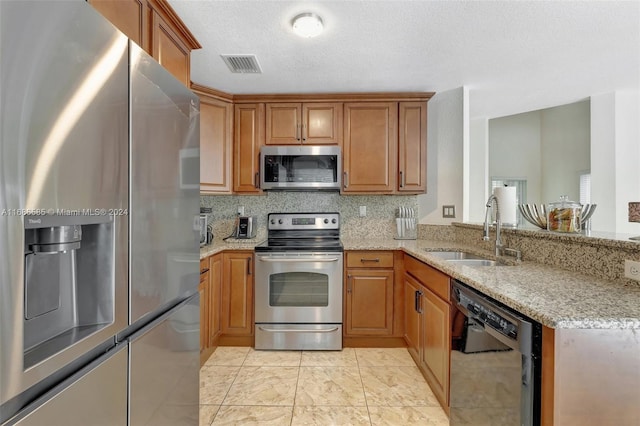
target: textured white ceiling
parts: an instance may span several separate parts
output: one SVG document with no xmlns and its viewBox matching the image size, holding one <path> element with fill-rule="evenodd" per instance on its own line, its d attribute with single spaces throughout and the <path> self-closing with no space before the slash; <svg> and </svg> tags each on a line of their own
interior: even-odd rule
<svg viewBox="0 0 640 426">
<path fill-rule="evenodd" d="M 469 87 L 471 117 L 497 117 L 577 101 L 594 94 L 620 90 L 640 90 L 640 1 L 615 2 L 611 1 L 365 1 L 321 1 L 169 0 L 171 4 L 202 45 L 202 49 L 192 52 L 191 77 L 193 82 L 235 94 L 388 91 L 444 91 L 463 86 Z M 304 40 L 292 33 L 290 21 L 296 14 L 309 11 L 319 14 L 325 22 L 325 32 L 316 38 Z M 256 54 L 263 70 L 263 74 L 231 74 L 219 54 Z"/>
</svg>

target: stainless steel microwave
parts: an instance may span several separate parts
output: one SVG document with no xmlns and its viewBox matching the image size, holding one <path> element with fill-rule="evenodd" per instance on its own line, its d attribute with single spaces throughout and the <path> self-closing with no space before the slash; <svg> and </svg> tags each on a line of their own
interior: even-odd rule
<svg viewBox="0 0 640 426">
<path fill-rule="evenodd" d="M 336 146 L 266 146 L 261 148 L 260 155 L 260 180 L 261 188 L 265 190 L 341 190 L 342 164 L 340 147 Z"/>
</svg>

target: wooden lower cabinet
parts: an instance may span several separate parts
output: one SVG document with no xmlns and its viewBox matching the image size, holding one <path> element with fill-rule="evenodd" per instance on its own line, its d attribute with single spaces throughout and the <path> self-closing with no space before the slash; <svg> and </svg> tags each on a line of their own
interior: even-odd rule
<svg viewBox="0 0 640 426">
<path fill-rule="evenodd" d="M 347 271 L 346 294 L 346 313 L 344 335 L 391 335 L 393 331 L 393 304 L 394 270 L 369 270 L 351 269 Z"/>
<path fill-rule="evenodd" d="M 398 251 L 346 251 L 345 256 L 344 309 L 343 340 L 344 347 L 404 347 L 403 332 L 404 328 L 402 298 L 402 283 L 398 281 L 399 274 L 395 272 L 394 265 L 401 265 L 402 253 Z"/>
<path fill-rule="evenodd" d="M 234 341 L 239 344 L 243 342 L 252 342 L 254 330 L 253 324 L 254 256 L 252 251 L 235 251 L 223 253 L 222 257 L 223 267 L 223 273 L 221 307 L 221 341 L 232 345 Z"/>
<path fill-rule="evenodd" d="M 219 337 L 221 333 L 221 297 L 223 274 L 223 263 L 222 254 L 217 254 L 209 258 L 210 291 L 209 298 L 209 307 L 210 317 L 208 325 L 209 329 L 209 343 L 211 347 L 215 348 L 217 345 Z"/>
<path fill-rule="evenodd" d="M 450 344 L 450 304 L 441 299 L 426 288 L 422 299 L 423 321 L 420 363 L 435 394 L 443 406 L 448 406 L 449 402 Z"/>
<path fill-rule="evenodd" d="M 210 334 L 209 327 L 211 315 L 210 310 L 210 279 L 209 258 L 200 260 L 200 277 L 198 291 L 199 289 L 200 301 L 200 360 L 201 366 L 207 360 L 213 351 L 210 345 Z"/>
<path fill-rule="evenodd" d="M 422 325 L 422 316 L 418 307 L 419 299 L 422 295 L 422 286 L 412 277 L 405 273 L 403 282 L 404 288 L 404 318 L 405 322 L 404 327 L 405 332 L 404 336 L 407 346 L 409 352 L 417 363 L 420 358 L 420 348 Z"/>
<path fill-rule="evenodd" d="M 409 352 L 425 377 L 436 397 L 447 412 L 449 405 L 450 357 L 451 347 L 451 307 L 449 299 L 449 292 L 450 280 L 448 276 L 409 256 L 405 256 L 404 267 L 406 271 L 404 275 L 405 337 Z"/>
</svg>

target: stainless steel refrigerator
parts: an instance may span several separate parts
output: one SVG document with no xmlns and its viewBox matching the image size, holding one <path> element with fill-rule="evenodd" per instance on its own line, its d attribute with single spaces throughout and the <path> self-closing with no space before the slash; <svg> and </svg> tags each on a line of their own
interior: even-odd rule
<svg viewBox="0 0 640 426">
<path fill-rule="evenodd" d="M 198 421 L 199 319 L 198 273 L 199 269 L 199 107 L 198 98 L 83 1 L 0 1 L 0 424 L 41 425 L 196 425 Z"/>
</svg>

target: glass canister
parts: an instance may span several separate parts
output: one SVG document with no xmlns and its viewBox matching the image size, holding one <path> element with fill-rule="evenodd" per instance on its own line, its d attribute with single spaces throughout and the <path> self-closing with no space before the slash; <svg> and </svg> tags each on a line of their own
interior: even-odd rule
<svg viewBox="0 0 640 426">
<path fill-rule="evenodd" d="M 548 204 L 547 212 L 547 229 L 550 231 L 566 233 L 579 233 L 581 229 L 581 223 L 580 218 L 582 205 L 569 199 L 567 195 L 562 195 L 559 200 Z"/>
</svg>

